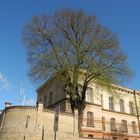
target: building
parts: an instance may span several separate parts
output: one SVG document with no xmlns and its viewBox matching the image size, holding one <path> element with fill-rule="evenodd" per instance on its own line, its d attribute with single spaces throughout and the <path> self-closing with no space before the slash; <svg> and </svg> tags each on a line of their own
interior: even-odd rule
<svg viewBox="0 0 140 140">
<path fill-rule="evenodd" d="M 140 92 L 138 91 L 134 91 L 130 89 L 124 87 L 113 85 L 112 85 L 114 89 L 114 94 L 110 93 L 106 90 L 99 87 L 93 83 L 91 83 L 88 88 L 87 92 L 86 93 L 86 107 L 83 113 L 83 121 L 81 125 L 81 136 L 85 138 L 89 138 L 110 139 L 134 140 L 140 140 L 140 118 L 139 114 L 140 106 Z M 70 112 L 70 105 L 67 96 L 63 90 L 60 83 L 58 81 L 51 79 L 51 80 L 43 85 L 37 90 L 38 96 L 38 102 L 42 102 L 44 108 L 54 108 L 59 105 L 61 109 L 62 112 Z"/>
<path fill-rule="evenodd" d="M 54 130 L 58 128 L 57 135 L 57 140 L 86 140 L 91 139 L 98 140 L 96 139 L 105 140 L 110 140 L 114 139 L 121 140 L 140 140 L 139 118 L 140 98 L 140 91 L 134 91 L 130 89 L 114 85 L 112 85 L 114 89 L 114 94 L 110 93 L 106 90 L 101 88 L 93 83 L 90 84 L 86 93 L 86 105 L 85 109 L 83 113 L 83 120 L 81 124 L 81 131 L 79 137 L 78 126 L 78 112 L 76 111 L 72 114 L 69 102 L 67 96 L 63 90 L 60 82 L 53 79 L 50 79 L 48 82 L 44 83 L 41 87 L 37 89 L 37 107 L 19 106 L 12 106 L 8 103 L 0 116 L 0 140 L 53 140 L 55 136 L 55 132 Z M 59 106 L 60 108 L 59 119 L 56 116 L 56 112 L 54 109 Z M 55 121 L 59 120 L 59 126 Z"/>
</svg>

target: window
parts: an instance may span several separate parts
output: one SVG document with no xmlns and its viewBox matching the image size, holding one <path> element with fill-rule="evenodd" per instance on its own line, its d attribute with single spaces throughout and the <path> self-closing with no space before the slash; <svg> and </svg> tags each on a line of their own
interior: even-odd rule
<svg viewBox="0 0 140 140">
<path fill-rule="evenodd" d="M 111 118 L 110 121 L 110 130 L 112 131 L 116 131 L 116 120 L 113 118 Z"/>
<path fill-rule="evenodd" d="M 52 104 L 53 92 L 50 92 L 49 103 L 50 106 Z"/>
<path fill-rule="evenodd" d="M 114 137 L 111 139 L 116 140 L 117 140 L 117 137 Z"/>
<path fill-rule="evenodd" d="M 45 94 L 44 99 L 44 101 L 43 102 L 45 108 L 47 104 L 47 96 Z"/>
<path fill-rule="evenodd" d="M 124 104 L 124 100 L 120 99 L 119 101 L 120 107 L 120 112 L 125 112 Z"/>
<path fill-rule="evenodd" d="M 90 134 L 89 133 L 88 138 L 93 138 L 93 136 L 94 135 Z"/>
<path fill-rule="evenodd" d="M 86 101 L 91 103 L 92 101 L 92 91 L 91 93 L 92 90 L 88 88 L 86 91 Z"/>
<path fill-rule="evenodd" d="M 101 95 L 101 105 L 103 108 L 103 95 Z"/>
<path fill-rule="evenodd" d="M 93 127 L 93 121 L 94 117 L 93 119 L 94 115 L 93 117 L 93 112 L 87 112 L 87 126 Z"/>
<path fill-rule="evenodd" d="M 102 130 L 105 131 L 105 117 L 102 117 Z"/>
<path fill-rule="evenodd" d="M 109 110 L 113 111 L 114 109 L 114 101 L 113 97 L 109 97 Z"/>
<path fill-rule="evenodd" d="M 134 114 L 134 107 L 132 102 L 130 100 L 129 104 L 130 114 Z"/>
<path fill-rule="evenodd" d="M 128 132 L 127 123 L 127 121 L 126 120 L 122 120 L 121 131 L 124 132 Z"/>
<path fill-rule="evenodd" d="M 133 120 L 131 124 L 132 126 L 132 133 L 135 134 L 137 133 L 137 128 L 135 120 L 134 122 Z"/>
<path fill-rule="evenodd" d="M 78 92 L 80 96 L 81 98 L 82 96 L 82 86 L 80 85 L 78 85 Z"/>
</svg>

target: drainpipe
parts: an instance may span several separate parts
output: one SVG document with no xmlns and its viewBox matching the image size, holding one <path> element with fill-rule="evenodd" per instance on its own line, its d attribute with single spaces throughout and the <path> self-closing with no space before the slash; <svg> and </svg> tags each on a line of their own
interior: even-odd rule
<svg viewBox="0 0 140 140">
<path fill-rule="evenodd" d="M 136 110 L 136 115 L 138 123 L 139 133 L 140 136 L 140 123 L 139 112 L 137 102 L 136 95 L 136 91 L 135 90 L 133 91 L 135 104 Z"/>
</svg>

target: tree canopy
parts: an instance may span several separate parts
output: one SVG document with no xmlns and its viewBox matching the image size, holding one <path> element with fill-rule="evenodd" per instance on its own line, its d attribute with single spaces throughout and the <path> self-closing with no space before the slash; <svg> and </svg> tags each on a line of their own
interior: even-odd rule
<svg viewBox="0 0 140 140">
<path fill-rule="evenodd" d="M 112 32 L 107 28 L 100 24 L 97 20 L 96 15 L 88 14 L 81 10 L 64 9 L 60 9 L 55 12 L 51 15 L 47 15 L 34 16 L 30 22 L 26 24 L 24 29 L 23 36 L 24 42 L 27 49 L 28 55 L 28 59 L 30 67 L 29 75 L 33 81 L 43 81 L 49 78 L 54 75 L 59 75 L 59 79 L 63 82 L 65 91 L 69 96 L 71 104 L 72 109 L 76 108 L 80 108 L 85 105 L 85 94 L 89 84 L 93 81 L 102 86 L 108 86 L 112 84 L 120 84 L 130 78 L 131 72 L 128 66 L 127 61 L 127 56 L 123 52 L 120 46 L 119 40 L 116 34 Z M 82 76 L 83 84 L 79 86 L 79 78 L 82 71 Z"/>
</svg>

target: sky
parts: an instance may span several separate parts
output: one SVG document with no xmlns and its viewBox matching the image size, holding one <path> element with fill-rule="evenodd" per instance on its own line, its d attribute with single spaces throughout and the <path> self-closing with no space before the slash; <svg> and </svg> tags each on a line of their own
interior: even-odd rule
<svg viewBox="0 0 140 140">
<path fill-rule="evenodd" d="M 36 100 L 36 90 L 37 86 L 33 85 L 28 76 L 29 66 L 27 59 L 26 49 L 25 48 L 22 39 L 22 34 L 24 25 L 31 20 L 32 16 L 37 15 L 48 14 L 52 14 L 56 9 L 64 8 L 81 9 L 87 13 L 94 14 L 96 15 L 99 22 L 103 25 L 107 27 L 113 32 L 117 33 L 120 41 L 120 44 L 124 52 L 128 57 L 128 63 L 134 72 L 134 76 L 131 82 L 126 83 L 126 87 L 133 89 L 140 90 L 140 57 L 140 7 L 139 9 L 140 4 L 140 0 L 0 0 L 0 109 L 3 109 L 5 102 L 10 102 L 14 105 L 22 104 L 21 103 L 20 97 L 21 99 L 20 92 L 23 86 L 25 97 L 25 105 L 31 105 L 35 104 Z"/>
</svg>

